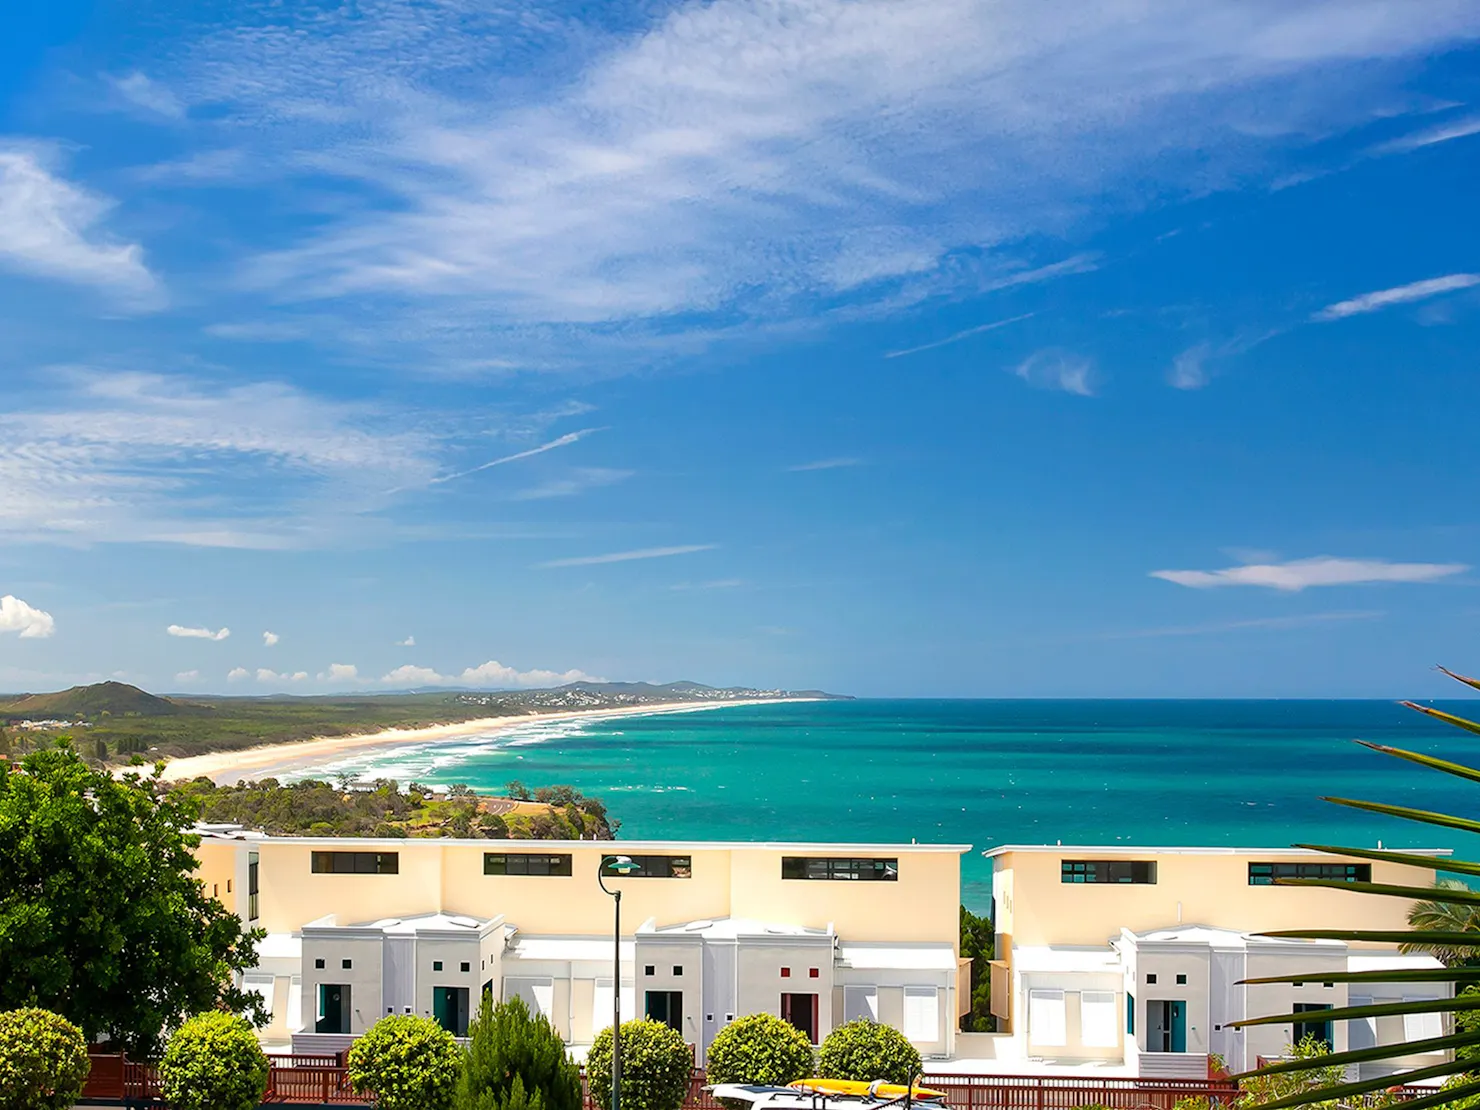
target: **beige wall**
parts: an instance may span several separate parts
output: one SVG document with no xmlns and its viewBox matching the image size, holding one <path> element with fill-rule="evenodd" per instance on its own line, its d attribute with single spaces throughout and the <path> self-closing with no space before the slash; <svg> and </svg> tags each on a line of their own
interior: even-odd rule
<svg viewBox="0 0 1480 1110">
<path fill-rule="evenodd" d="M 1082 851 L 1071 849 L 1006 853 L 996 858 L 997 931 L 1010 934 L 1016 946 L 1101 945 L 1124 928 L 1137 933 L 1188 922 L 1236 931 L 1268 931 L 1317 926 L 1360 919 L 1364 929 L 1406 929 L 1407 902 L 1328 889 L 1248 885 L 1247 866 L 1250 861 L 1337 861 L 1339 857 L 1316 857 L 1273 850 L 1234 854 Z M 1156 884 L 1065 884 L 1059 879 L 1062 859 L 1156 859 L 1159 873 Z M 1432 885 L 1432 871 L 1373 861 L 1373 881 L 1418 886 Z"/>
<path fill-rule="evenodd" d="M 360 922 L 439 911 L 488 918 L 501 914 L 526 934 L 599 935 L 611 930 L 613 903 L 595 882 L 600 859 L 616 850 L 642 854 L 690 854 L 692 878 L 632 878 L 608 880 L 608 886 L 621 886 L 624 934 L 650 919 L 662 925 L 704 918 L 739 917 L 822 928 L 829 924 L 850 941 L 935 941 L 957 945 L 960 853 L 954 849 L 859 848 L 828 851 L 813 847 L 667 845 L 412 839 L 388 841 L 326 838 L 314 841 L 265 840 L 204 843 L 198 851 L 211 882 L 219 882 L 224 901 L 226 878 L 245 874 L 245 851 L 256 850 L 260 857 L 260 926 L 271 932 L 296 932 L 304 923 L 332 913 L 342 922 Z M 846 855 L 850 852 L 897 857 L 899 880 L 892 883 L 782 880 L 781 859 L 785 854 Z M 571 877 L 486 876 L 482 856 L 489 851 L 567 852 L 573 856 Z M 316 850 L 397 852 L 400 872 L 395 875 L 313 874 L 310 854 Z M 885 906 L 910 906 L 910 913 L 881 912 Z"/>
<path fill-rule="evenodd" d="M 220 900 L 229 912 L 237 913 L 237 894 L 236 872 L 238 846 L 233 844 L 205 841 L 196 850 L 196 855 L 201 864 L 195 875 L 203 884 L 205 893 Z M 243 891 L 243 908 L 245 908 L 245 891 Z"/>
</svg>

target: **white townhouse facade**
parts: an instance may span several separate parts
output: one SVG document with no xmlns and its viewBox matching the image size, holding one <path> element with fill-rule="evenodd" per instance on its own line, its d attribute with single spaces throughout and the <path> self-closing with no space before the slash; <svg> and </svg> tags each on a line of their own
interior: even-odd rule
<svg viewBox="0 0 1480 1110">
<path fill-rule="evenodd" d="M 1431 956 L 1400 954 L 1395 947 L 1262 937 L 1257 933 L 1298 929 L 1406 929 L 1407 902 L 1336 889 L 1276 886 L 1275 878 L 1314 878 L 1430 886 L 1434 873 L 1421 868 L 1287 849 L 1079 847 L 1003 846 L 984 853 L 994 863 L 996 958 L 992 963 L 992 1005 L 1000 1033 L 963 1036 L 962 1054 L 978 1056 L 970 1070 L 1204 1078 L 1214 1054 L 1236 1072 L 1284 1054 L 1291 1043 L 1310 1033 L 1339 1050 L 1416 1041 L 1443 1033 L 1443 1019 L 1430 1014 L 1331 1022 L 1320 1011 L 1367 1003 L 1448 996 L 1448 984 L 1349 984 L 1325 977 L 1345 972 L 1439 967 Z M 1404 1056 L 1396 1066 L 1363 1063 L 1357 1070 L 1364 1079 L 1437 1062 L 1442 1054 Z M 1231 1027 L 1243 1018 L 1300 1012 L 1310 1015 L 1299 1024 Z M 1299 978 L 1287 984 L 1241 985 L 1245 979 L 1286 975 Z"/>
<path fill-rule="evenodd" d="M 252 926 L 266 930 L 259 967 L 244 976 L 244 986 L 260 993 L 273 1016 L 262 1037 L 270 1049 L 337 1052 L 386 1014 L 420 1013 L 461 1035 L 485 990 L 498 999 L 519 996 L 546 1016 L 579 1056 L 611 1019 L 617 998 L 624 1018 L 648 1015 L 679 1030 L 701 1060 L 717 1032 L 739 1016 L 766 1011 L 790 1021 L 817 1043 L 842 1021 L 864 1015 L 899 1028 L 927 1059 L 953 1056 L 960 1014 L 969 1001 L 967 963 L 959 959 L 960 858 L 968 846 L 460 840 L 270 837 L 221 826 L 207 831 L 199 850 L 205 886 Z M 607 887 L 623 891 L 619 975 L 614 977 L 613 901 L 598 885 L 599 871 Z M 619 877 L 606 864 L 618 852 L 637 869 Z"/>
</svg>

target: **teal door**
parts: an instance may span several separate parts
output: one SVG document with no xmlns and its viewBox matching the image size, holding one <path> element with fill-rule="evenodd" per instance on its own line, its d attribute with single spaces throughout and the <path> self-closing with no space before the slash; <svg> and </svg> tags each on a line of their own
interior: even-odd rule
<svg viewBox="0 0 1480 1110">
<path fill-rule="evenodd" d="M 433 1018 L 441 1027 L 457 1036 L 466 1036 L 469 1019 L 469 988 L 433 987 Z"/>
<path fill-rule="evenodd" d="M 1171 1001 L 1169 1006 L 1170 1012 L 1170 1050 L 1175 1053 L 1183 1053 L 1187 1052 L 1186 1043 L 1186 1001 Z"/>
</svg>

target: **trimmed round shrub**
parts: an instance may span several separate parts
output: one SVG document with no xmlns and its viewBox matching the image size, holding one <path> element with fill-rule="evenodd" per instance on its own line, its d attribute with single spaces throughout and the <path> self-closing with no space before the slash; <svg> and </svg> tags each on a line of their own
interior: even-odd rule
<svg viewBox="0 0 1480 1110">
<path fill-rule="evenodd" d="M 664 1023 L 645 1019 L 626 1022 L 621 1025 L 621 1110 L 679 1110 L 689 1093 L 693 1069 L 693 1056 L 680 1034 Z M 602 1110 L 611 1110 L 612 1029 L 608 1027 L 596 1035 L 586 1059 L 587 1079 L 593 1099 Z"/>
<path fill-rule="evenodd" d="M 162 1093 L 170 1110 L 255 1110 L 268 1086 L 268 1062 L 250 1024 L 244 1018 L 221 1011 L 212 1011 L 187 1019 L 170 1038 L 159 1069 Z"/>
<path fill-rule="evenodd" d="M 60 1110 L 74 1105 L 90 1070 L 86 1041 L 80 1029 L 56 1013 L 41 1008 L 24 1008 L 0 1013 L 0 1110 Z"/>
<path fill-rule="evenodd" d="M 863 1018 L 837 1026 L 824 1040 L 819 1051 L 818 1070 L 821 1077 L 862 1081 L 881 1080 L 894 1083 L 908 1083 L 912 1074 L 920 1070 L 922 1058 L 901 1032 L 892 1027 Z"/>
<path fill-rule="evenodd" d="M 708 1051 L 705 1077 L 709 1083 L 747 1083 L 779 1086 L 812 1075 L 815 1054 L 806 1034 L 789 1023 L 771 1014 L 755 1014 L 740 1018 L 728 1025 L 717 1034 Z"/>
<path fill-rule="evenodd" d="M 363 1093 L 373 1093 L 378 1110 L 448 1110 L 462 1067 L 462 1053 L 452 1035 L 432 1019 L 413 1015 L 393 1015 L 381 1019 L 353 1044 L 348 1055 L 348 1078 L 355 1089 Z"/>
</svg>

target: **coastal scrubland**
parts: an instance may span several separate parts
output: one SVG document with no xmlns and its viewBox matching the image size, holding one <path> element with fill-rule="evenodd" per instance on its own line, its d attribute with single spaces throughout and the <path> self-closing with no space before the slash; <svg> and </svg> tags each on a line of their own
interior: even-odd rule
<svg viewBox="0 0 1480 1110">
<path fill-rule="evenodd" d="M 507 798 L 481 795 L 459 783 L 441 791 L 413 782 L 403 791 L 398 783 L 386 779 L 363 785 L 307 779 L 287 784 L 272 778 L 222 787 L 205 777 L 174 785 L 170 792 L 177 801 L 198 807 L 202 822 L 229 823 L 276 835 L 487 838 L 491 839 L 612 840 L 620 823 L 609 817 L 605 804 L 564 785 L 529 790 L 518 783 L 510 783 Z"/>
</svg>

